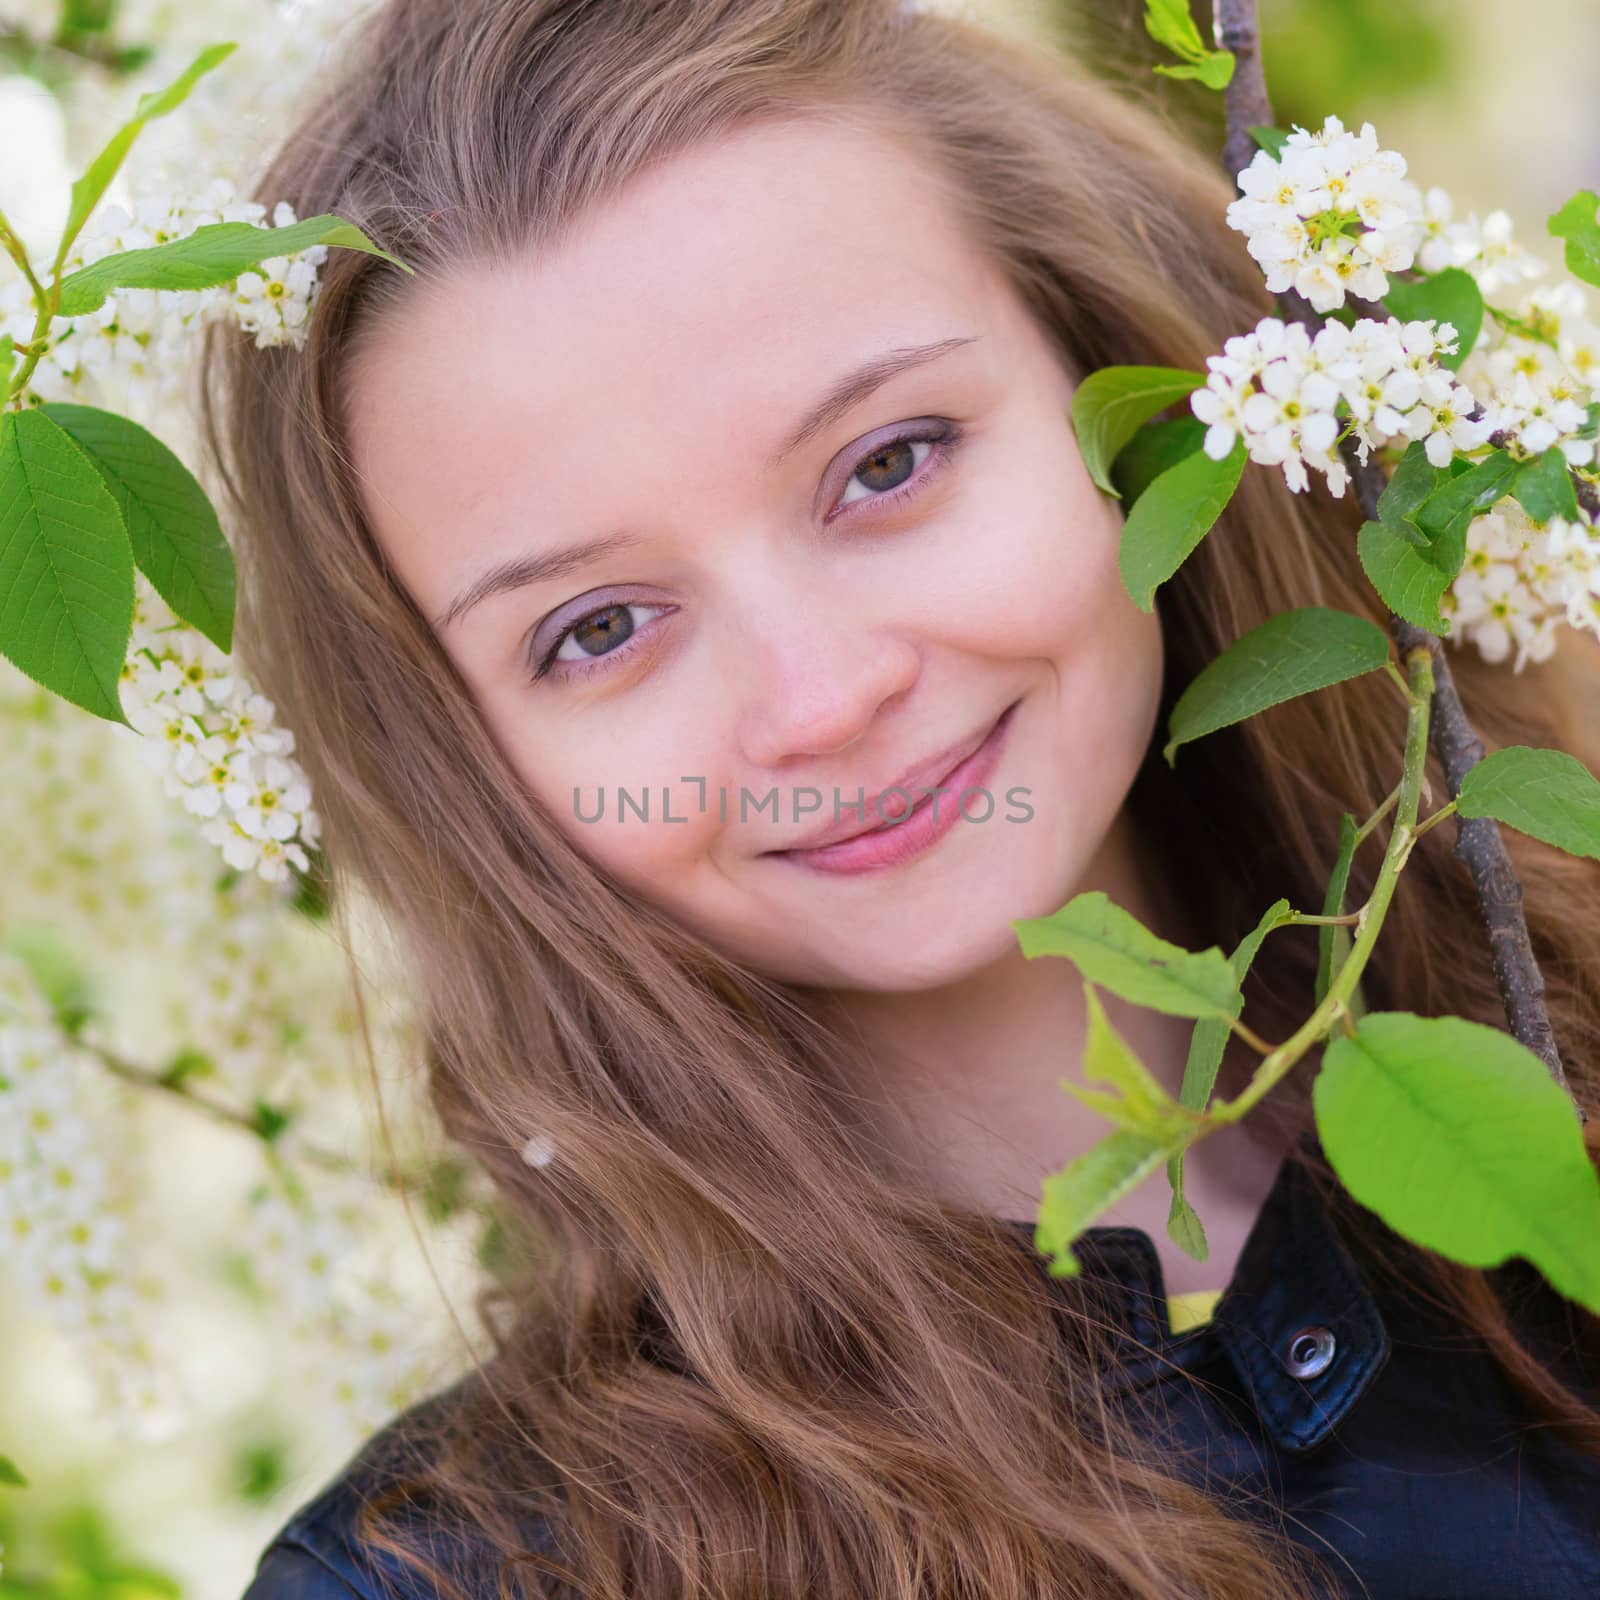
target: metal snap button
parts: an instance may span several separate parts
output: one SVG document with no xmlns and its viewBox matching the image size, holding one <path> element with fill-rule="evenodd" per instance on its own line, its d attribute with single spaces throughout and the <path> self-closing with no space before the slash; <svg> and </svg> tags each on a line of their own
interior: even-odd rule
<svg viewBox="0 0 1600 1600">
<path fill-rule="evenodd" d="M 1308 1379 L 1319 1375 L 1331 1365 L 1337 1348 L 1335 1336 L 1327 1326 L 1313 1325 L 1298 1330 L 1289 1339 L 1283 1359 L 1283 1364 L 1290 1375 L 1299 1379 Z"/>
</svg>

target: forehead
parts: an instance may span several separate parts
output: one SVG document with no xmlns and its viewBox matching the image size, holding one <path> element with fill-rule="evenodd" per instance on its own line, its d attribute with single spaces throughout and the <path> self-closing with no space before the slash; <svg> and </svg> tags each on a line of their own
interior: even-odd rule
<svg viewBox="0 0 1600 1600">
<path fill-rule="evenodd" d="M 351 441 L 374 523 L 385 544 L 405 540 L 400 525 L 440 492 L 440 466 L 448 466 L 453 506 L 465 513 L 477 500 L 504 498 L 507 471 L 540 466 L 548 516 L 590 522 L 595 498 L 616 471 L 618 437 L 628 429 L 629 481 L 670 462 L 679 481 L 720 444 L 723 475 L 732 429 L 771 445 L 844 369 L 885 348 L 983 331 L 995 315 L 999 285 L 926 166 L 900 138 L 875 128 L 807 120 L 745 127 L 662 161 L 583 217 L 555 247 L 500 261 L 466 263 L 397 308 L 370 334 L 350 383 Z"/>
</svg>

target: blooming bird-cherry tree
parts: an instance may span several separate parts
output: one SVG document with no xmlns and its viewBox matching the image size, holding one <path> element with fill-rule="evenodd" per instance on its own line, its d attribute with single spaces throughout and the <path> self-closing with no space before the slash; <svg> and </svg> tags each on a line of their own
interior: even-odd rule
<svg viewBox="0 0 1600 1600">
<path fill-rule="evenodd" d="M 320 1399 L 329 1427 L 360 1435 L 437 1382 L 443 1325 L 412 1252 L 418 1211 L 443 1253 L 426 1264 L 473 1288 L 489 1210 L 476 1168 L 445 1147 L 420 1093 L 420 1042 L 377 929 L 361 954 L 374 988 L 360 1015 L 330 953 L 320 825 L 293 737 L 232 657 L 233 554 L 196 471 L 206 470 L 185 401 L 200 330 L 215 320 L 233 321 L 259 346 L 302 347 L 329 249 L 377 247 L 335 216 L 309 219 L 243 197 L 235 174 L 285 115 L 297 66 L 309 71 L 360 3 L 279 0 L 249 8 L 247 52 L 189 41 L 189 68 L 130 67 L 150 88 L 134 107 L 102 39 L 91 64 L 60 85 L 75 135 L 96 128 L 59 237 L 47 247 L 0 222 L 0 744 L 6 789 L 0 843 L 9 871 L 0 917 L 0 1268 L 12 1312 L 42 1314 L 90 1382 L 96 1427 L 146 1441 L 206 1425 L 248 1396 L 207 1397 L 172 1320 L 205 1276 L 241 1296 L 239 1316 L 272 1328 L 271 1364 L 252 1380 Z M 246 1160 L 226 1162 L 240 1205 L 164 1229 L 156 1194 L 190 1136 L 238 1143 Z M 346 1147 L 372 1135 L 368 1086 L 353 1069 L 363 1036 L 377 1057 L 414 1070 L 387 1093 L 388 1160 L 370 1163 Z M 155 0 L 129 0 L 117 13 L 184 43 L 188 27 L 216 24 Z M 0 1488 L 24 1481 L 18 1464 L 56 1453 L 23 1436 L 0 1441 Z M 61 7 L 40 6 L 36 38 L 51 38 Z"/>
<path fill-rule="evenodd" d="M 1127 507 L 1118 560 L 1126 589 L 1142 610 L 1216 525 L 1250 462 L 1280 471 L 1292 492 L 1356 493 L 1364 516 L 1354 553 L 1389 615 L 1394 639 L 1366 617 L 1312 605 L 1268 618 L 1201 671 L 1172 708 L 1163 754 L 1295 697 L 1381 670 L 1394 680 L 1405 706 L 1396 789 L 1369 819 L 1345 815 L 1323 906 L 1305 911 L 1278 899 L 1235 951 L 1188 951 L 1161 939 L 1099 891 L 1078 895 L 1053 915 L 1014 922 L 1024 954 L 1066 956 L 1082 974 L 1090 1022 L 1081 1083 L 1062 1087 L 1114 1124 L 1106 1138 L 1045 1182 L 1035 1242 L 1058 1276 L 1079 1270 L 1071 1242 L 1127 1190 L 1164 1167 L 1173 1190 L 1168 1232 L 1197 1260 L 1208 1254 L 1203 1223 L 1183 1193 L 1183 1155 L 1196 1141 L 1246 1115 L 1316 1044 L 1326 1045 L 1311 1091 L 1318 1138 L 1343 1184 L 1400 1235 L 1478 1267 L 1526 1257 L 1562 1295 L 1600 1314 L 1600 1184 L 1555 1046 L 1519 900 L 1494 889 L 1514 880 L 1498 824 L 1575 854 L 1600 859 L 1600 780 L 1567 751 L 1511 746 L 1483 757 L 1454 686 L 1441 640 L 1471 641 L 1489 661 L 1547 660 L 1561 630 L 1600 638 L 1600 472 L 1596 471 L 1600 339 L 1580 284 L 1600 285 L 1600 195 L 1583 190 L 1549 220 L 1569 276 L 1549 283 L 1547 265 L 1519 245 L 1503 212 L 1457 221 L 1448 194 L 1418 188 L 1370 123 L 1353 132 L 1331 115 L 1318 130 L 1272 127 L 1251 0 L 1216 0 L 1216 46 L 1203 40 L 1184 0 L 1147 0 L 1146 29 L 1181 61 L 1156 70 L 1199 79 L 1227 96 L 1227 163 L 1240 191 L 1225 213 L 1281 309 L 1229 338 L 1201 372 L 1121 365 L 1091 373 L 1074 393 L 1073 418 L 1085 462 L 1097 485 Z M 1367 1012 L 1359 984 L 1415 839 L 1451 817 L 1482 905 L 1510 1030 L 1457 1017 Z M 1320 926 L 1313 1010 L 1287 1040 L 1272 1045 L 1240 1021 L 1243 981 L 1264 938 L 1293 923 Z M 1096 987 L 1196 1023 L 1180 1095 L 1170 1095 L 1108 1024 Z M 1381 866 L 1366 904 L 1348 913 L 1344 903 L 1354 851 L 1393 813 Z M 1213 1096 L 1217 1069 L 1232 1032 L 1261 1056 L 1250 1082 L 1230 1101 Z M 1419 821 L 1430 735 L 1437 731 L 1450 799 Z"/>
<path fill-rule="evenodd" d="M 1070 1242 L 1122 1192 L 1165 1167 L 1174 1240 L 1204 1260 L 1205 1226 L 1183 1193 L 1184 1152 L 1246 1113 L 1317 1044 L 1327 1042 L 1313 1091 L 1319 1136 L 1343 1182 L 1402 1235 L 1476 1265 L 1524 1254 L 1568 1298 L 1600 1311 L 1600 1190 L 1561 1071 L 1519 910 L 1484 901 L 1510 1027 L 1364 1010 L 1359 982 L 1415 838 L 1453 816 L 1476 882 L 1510 878 L 1498 823 L 1575 853 L 1600 857 L 1600 782 L 1564 752 L 1519 748 L 1449 762 L 1450 800 L 1419 821 L 1430 730 L 1459 752 L 1472 743 L 1441 639 L 1519 672 L 1570 635 L 1600 636 L 1599 334 L 1582 287 L 1600 285 L 1600 196 L 1581 192 L 1549 224 L 1565 246 L 1564 277 L 1518 241 L 1504 212 L 1459 217 L 1447 193 L 1418 187 L 1372 126 L 1274 129 L 1247 0 L 1217 0 L 1217 42 L 1202 38 L 1184 0 L 1148 0 L 1147 28 L 1174 57 L 1156 70 L 1224 92 L 1237 197 L 1226 212 L 1280 310 L 1230 337 L 1201 371 L 1108 367 L 1081 383 L 1072 410 L 1085 463 L 1102 490 L 1123 498 L 1122 579 L 1141 608 L 1212 530 L 1249 463 L 1278 470 L 1295 493 L 1354 494 L 1365 516 L 1355 555 L 1390 614 L 1394 641 L 1367 619 L 1312 605 L 1268 620 L 1204 670 L 1174 706 L 1164 754 L 1289 698 L 1379 670 L 1394 678 L 1405 706 L 1395 793 L 1365 821 L 1346 815 L 1321 908 L 1272 904 L 1237 950 L 1187 951 L 1161 940 L 1101 894 L 1079 895 L 1051 916 L 1014 923 L 1025 955 L 1066 955 L 1084 976 L 1090 1021 L 1084 1084 L 1065 1086 L 1114 1125 L 1100 1146 L 1045 1182 L 1036 1244 L 1060 1274 L 1076 1270 Z M 473 1167 L 436 1147 L 420 1121 L 400 1166 L 372 1171 L 302 1133 L 311 1107 L 326 1140 L 339 1085 L 329 1058 L 358 1031 L 344 998 L 326 985 L 320 824 L 292 736 L 232 660 L 233 554 L 203 486 L 169 441 L 197 331 L 230 319 L 261 345 L 299 349 L 316 314 L 318 271 L 332 248 L 384 252 L 347 223 L 247 198 L 230 173 L 249 125 L 233 103 L 206 99 L 231 48 L 186 35 L 194 61 L 112 119 L 101 75 L 74 82 L 78 122 L 108 127 L 73 188 L 60 241 L 41 255 L 0 215 L 0 245 L 16 272 L 0 283 L 0 650 L 18 670 L 0 681 L 9 784 L 0 847 L 16 865 L 0 930 L 0 1265 L 83 1356 L 109 1418 L 147 1437 L 171 1430 L 182 1412 L 182 1362 L 147 1333 L 162 1257 L 142 1210 L 148 1120 L 203 1117 L 258 1157 L 235 1265 L 308 1355 L 302 1370 L 369 1427 L 417 1394 L 424 1380 L 406 1337 L 413 1313 L 363 1247 L 377 1191 L 413 1190 L 442 1218 L 484 1215 Z M 1243 981 L 1264 938 L 1295 922 L 1320 926 L 1314 1008 L 1290 1039 L 1272 1047 L 1240 1022 Z M 254 8 L 268 135 L 299 68 L 348 6 L 280 0 Z M 1107 1023 L 1096 986 L 1195 1022 L 1181 1095 L 1168 1096 Z M 98 960 L 141 990 L 160 974 L 164 1014 L 139 1024 L 90 978 Z M 1352 859 L 1392 813 L 1383 862 L 1366 905 L 1344 909 Z M 1262 1053 L 1254 1078 L 1231 1102 L 1212 1093 L 1230 1032 Z M 211 25 L 198 8 L 139 0 L 178 33 Z M 172 153 L 164 176 L 124 167 L 135 142 Z M 400 1060 L 420 1054 L 403 1016 L 383 1043 Z M 521 1153 L 541 1170 L 558 1154 L 535 1130 Z M 131 750 L 151 792 L 123 783 Z M 31 0 L 43 36 L 58 8 Z M 23 1475 L 0 1455 L 0 1486 Z"/>
</svg>

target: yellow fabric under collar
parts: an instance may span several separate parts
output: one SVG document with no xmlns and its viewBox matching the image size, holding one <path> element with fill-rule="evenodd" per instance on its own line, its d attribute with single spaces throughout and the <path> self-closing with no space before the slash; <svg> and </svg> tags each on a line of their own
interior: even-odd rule
<svg viewBox="0 0 1600 1600">
<path fill-rule="evenodd" d="M 1208 1322 L 1223 1291 L 1219 1289 L 1168 1294 L 1168 1313 L 1170 1329 L 1174 1334 Z"/>
</svg>

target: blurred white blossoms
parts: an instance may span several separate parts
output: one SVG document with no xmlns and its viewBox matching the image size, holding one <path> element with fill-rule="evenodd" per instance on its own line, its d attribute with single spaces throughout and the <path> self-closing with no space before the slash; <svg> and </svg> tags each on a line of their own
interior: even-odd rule
<svg viewBox="0 0 1600 1600">
<path fill-rule="evenodd" d="M 294 734 L 274 724 L 274 706 L 237 673 L 230 659 L 200 633 L 177 619 L 140 575 L 130 645 L 119 684 L 127 721 L 146 738 L 141 753 L 162 776 L 164 790 L 200 820 L 202 836 L 219 846 L 228 865 L 275 882 L 286 881 L 291 863 L 303 871 L 310 866 L 304 846 L 317 844 L 321 830 L 304 772 L 292 758 Z"/>
<path fill-rule="evenodd" d="M 292 1342 L 304 1392 L 318 1393 L 345 1412 L 354 1428 L 368 1432 L 427 1391 L 435 1377 L 433 1355 L 416 1339 L 416 1309 L 399 1294 L 372 1255 L 372 1231 L 367 1218 L 374 1197 L 371 1183 L 355 1177 L 341 1178 L 302 1167 L 289 1192 L 281 1183 L 260 1184 L 249 1199 L 239 1241 L 248 1251 L 252 1281 L 281 1319 Z"/>
<path fill-rule="evenodd" d="M 1562 622 L 1600 637 L 1600 530 L 1554 517 L 1544 527 L 1534 523 L 1516 500 L 1508 498 L 1470 524 L 1466 560 L 1440 606 L 1453 623 L 1450 638 L 1459 645 L 1470 640 L 1490 663 L 1505 662 L 1515 649 L 1513 670 L 1520 673 L 1529 661 L 1547 661 L 1556 648 L 1556 629 Z"/>
<path fill-rule="evenodd" d="M 1365 123 L 1358 134 L 1347 131 L 1338 117 L 1328 116 L 1320 133 L 1296 127 L 1277 156 L 1263 149 L 1237 178 L 1243 195 L 1228 206 L 1227 224 L 1246 235 L 1248 250 L 1265 271 L 1267 287 L 1275 293 L 1295 289 L 1320 313 L 1343 306 L 1347 294 L 1378 301 L 1389 291 L 1389 274 L 1410 268 L 1423 235 L 1423 197 L 1406 176 L 1406 160 L 1396 152 L 1380 149 L 1373 125 Z"/>
<path fill-rule="evenodd" d="M 1456 350 L 1456 330 L 1448 323 L 1359 320 L 1352 326 L 1330 321 L 1313 336 L 1305 326 L 1268 317 L 1251 332 L 1228 339 L 1221 355 L 1208 357 L 1208 381 L 1190 397 L 1193 413 L 1208 426 L 1203 448 L 1212 459 L 1223 460 L 1242 436 L 1251 461 L 1280 466 L 1291 489 L 1301 493 L 1308 487 L 1308 466 L 1323 472 L 1333 495 L 1343 495 L 1350 475 L 1337 453 L 1338 440 L 1349 430 L 1364 460 L 1369 450 L 1392 439 L 1423 440 L 1429 460 L 1442 468 L 1456 450 L 1471 450 L 1486 442 L 1494 423 L 1470 418 L 1475 399 L 1436 358 Z"/>
<path fill-rule="evenodd" d="M 1541 259 L 1524 249 L 1513 237 L 1513 223 L 1505 210 L 1493 210 L 1481 223 L 1474 212 L 1464 221 L 1454 221 L 1454 201 L 1441 187 L 1431 187 L 1425 195 L 1422 220 L 1423 236 L 1416 263 L 1422 271 L 1432 274 L 1453 266 L 1470 272 L 1486 297 L 1491 298 L 1498 292 L 1544 274 L 1548 268 Z"/>
<path fill-rule="evenodd" d="M 71 400 L 123 411 L 165 433 L 168 412 L 182 401 L 185 368 L 192 355 L 191 337 L 208 321 L 230 317 L 253 336 L 257 347 L 303 344 L 327 246 L 315 246 L 291 257 L 270 258 L 229 285 L 190 291 L 116 290 L 98 310 L 75 318 L 59 317 L 51 324 L 48 348 L 28 382 L 32 402 Z M 297 219 L 288 204 L 278 203 L 268 223 L 266 206 L 241 199 L 230 181 L 218 177 L 199 193 L 179 193 L 149 184 L 137 191 L 132 212 L 114 204 L 100 207 L 66 266 L 69 271 L 118 252 L 147 248 L 189 235 L 199 227 L 222 222 L 243 222 L 267 229 L 291 226 Z M 31 338 L 34 311 L 25 281 L 15 275 L 0 284 L 0 331 L 20 342 Z"/>
<path fill-rule="evenodd" d="M 1596 460 L 1595 428 L 1591 418 L 1595 383 L 1600 382 L 1600 328 L 1589 319 L 1587 294 L 1577 283 L 1561 281 L 1498 297 L 1504 304 L 1491 303 L 1478 344 L 1461 368 L 1461 378 L 1494 417 L 1496 430 L 1507 436 L 1507 447 L 1517 456 L 1533 457 L 1557 445 L 1573 467 L 1592 467 Z"/>
<path fill-rule="evenodd" d="M 15 956 L 0 952 L 0 1235 L 9 1279 L 78 1347 L 98 1385 L 100 1401 L 113 1425 L 145 1439 L 165 1438 L 180 1420 L 181 1406 L 169 1372 L 154 1361 L 138 1303 L 150 1290 L 136 1269 L 127 1220 L 133 1196 L 111 1158 L 116 1146 L 103 1138 L 104 1098 L 113 1088 L 86 1053 L 64 1035 L 26 965 Z"/>
</svg>

